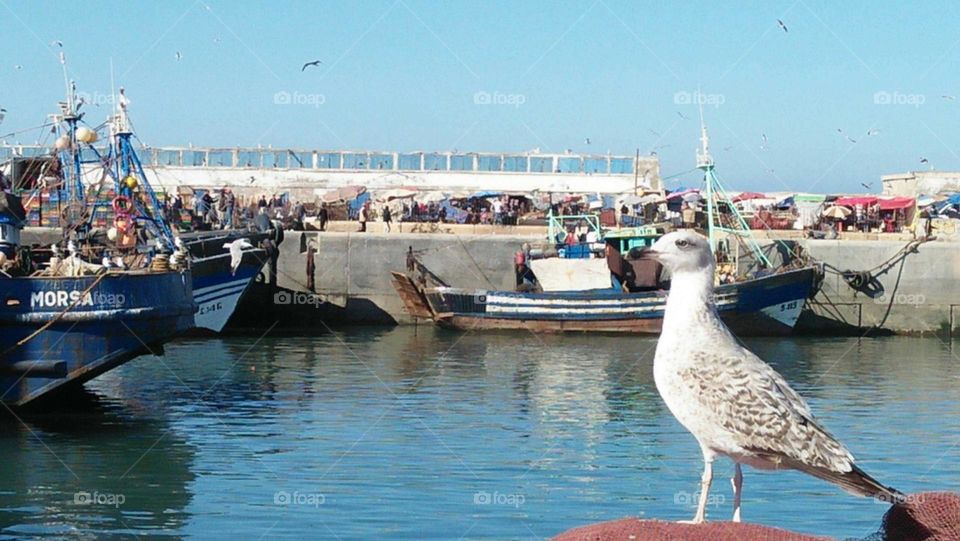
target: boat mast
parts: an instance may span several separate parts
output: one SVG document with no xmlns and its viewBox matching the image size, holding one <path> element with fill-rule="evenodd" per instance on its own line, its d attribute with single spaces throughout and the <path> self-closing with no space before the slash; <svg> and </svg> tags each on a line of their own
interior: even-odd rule
<svg viewBox="0 0 960 541">
<path fill-rule="evenodd" d="M 701 130 L 701 148 L 697 150 L 697 167 L 703 171 L 706 190 L 707 210 L 707 225 L 709 244 L 712 251 L 716 252 L 717 231 L 734 234 L 741 238 L 745 239 L 756 259 L 768 267 L 772 266 L 769 259 L 751 234 L 749 226 L 724 189 L 716 175 L 713 159 L 709 152 L 709 139 L 703 117 L 702 99 L 698 89 L 697 98 L 700 110 Z M 715 207 L 718 199 L 723 201 L 734 218 L 732 227 L 725 227 L 714 222 L 718 211 Z"/>
<path fill-rule="evenodd" d="M 714 228 L 714 199 L 713 195 L 714 175 L 714 162 L 712 157 L 709 152 L 709 139 L 703 116 L 702 100 L 698 89 L 697 100 L 699 104 L 699 109 L 701 129 L 701 148 L 696 152 L 697 164 L 697 168 L 703 170 L 706 187 L 707 215 L 707 227 L 709 243 L 711 250 L 715 252 L 716 242 Z"/>
</svg>

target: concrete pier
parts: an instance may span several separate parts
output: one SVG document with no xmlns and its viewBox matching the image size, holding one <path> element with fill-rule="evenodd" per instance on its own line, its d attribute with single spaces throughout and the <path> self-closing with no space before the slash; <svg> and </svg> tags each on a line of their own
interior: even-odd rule
<svg viewBox="0 0 960 541">
<path fill-rule="evenodd" d="M 514 289 L 513 255 L 524 242 L 540 242 L 545 236 L 539 228 L 521 228 L 495 235 L 486 231 L 424 234 L 367 232 L 289 232 L 280 250 L 278 286 L 297 292 L 308 293 L 307 261 L 311 246 L 315 249 L 313 288 L 322 300 L 340 308 L 331 324 L 350 323 L 411 323 L 390 283 L 390 271 L 404 270 L 407 247 L 412 246 L 423 263 L 452 286 L 485 289 Z M 960 243 L 932 241 L 922 244 L 913 252 L 891 261 L 907 244 L 909 240 L 897 238 L 888 240 L 804 240 L 800 243 L 813 257 L 838 269 L 857 271 L 872 269 L 873 282 L 860 290 L 853 289 L 842 276 L 828 270 L 818 295 L 808 304 L 810 311 L 802 318 L 798 331 L 861 333 L 873 328 L 908 334 L 955 333 L 960 325 Z M 318 310 L 310 313 L 330 315 L 330 311 Z M 379 228 L 383 224 L 373 223 L 370 228 Z"/>
</svg>

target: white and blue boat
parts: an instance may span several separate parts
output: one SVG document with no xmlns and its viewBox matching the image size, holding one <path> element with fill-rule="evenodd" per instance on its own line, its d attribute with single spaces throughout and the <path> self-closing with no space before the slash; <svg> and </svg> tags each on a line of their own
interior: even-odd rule
<svg viewBox="0 0 960 541">
<path fill-rule="evenodd" d="M 662 277 L 657 264 L 639 257 L 640 250 L 653 244 L 666 230 L 648 226 L 603 232 L 595 216 L 565 217 L 583 223 L 591 222 L 597 238 L 593 242 L 570 245 L 558 244 L 557 231 L 564 231 L 562 219 L 550 215 L 549 245 L 542 251 L 554 257 L 540 257 L 541 250 L 526 250 L 521 258 L 526 279 L 517 292 L 450 287 L 416 260 L 411 246 L 407 273 L 393 273 L 393 283 L 411 316 L 433 320 L 437 325 L 461 330 L 518 329 L 540 332 L 622 332 L 658 334 L 661 327 L 670 277 Z M 774 335 L 792 332 L 808 299 L 816 292 L 822 273 L 819 267 L 798 256 L 792 247 L 784 245 L 782 260 L 775 265 L 768 254 L 749 236 L 749 229 L 716 178 L 705 127 L 702 131 L 702 150 L 698 152 L 698 167 L 704 171 L 706 190 L 706 230 L 723 275 L 716 290 L 716 305 L 722 317 L 735 332 L 746 335 Z M 742 259 L 732 252 L 746 244 L 750 251 Z M 734 267 L 749 260 L 753 269 L 737 271 Z M 725 204 L 728 210 L 722 217 L 716 210 L 717 204 Z"/>
</svg>

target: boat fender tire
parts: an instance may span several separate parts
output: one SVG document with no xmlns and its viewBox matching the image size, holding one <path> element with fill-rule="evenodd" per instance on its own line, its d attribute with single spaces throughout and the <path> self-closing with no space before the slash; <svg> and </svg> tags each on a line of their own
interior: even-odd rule
<svg viewBox="0 0 960 541">
<path fill-rule="evenodd" d="M 124 215 L 131 215 L 134 209 L 130 200 L 128 197 L 121 195 L 114 198 L 112 202 L 112 207 L 117 216 Z"/>
</svg>

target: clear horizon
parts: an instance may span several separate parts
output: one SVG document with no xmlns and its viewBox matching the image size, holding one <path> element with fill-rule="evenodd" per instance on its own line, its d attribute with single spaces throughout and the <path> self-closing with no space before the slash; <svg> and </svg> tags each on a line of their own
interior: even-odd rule
<svg viewBox="0 0 960 541">
<path fill-rule="evenodd" d="M 731 8 L 707 3 L 644 7 L 608 0 L 566 4 L 461 3 L 441 6 L 409 0 L 320 5 L 310 3 L 234 4 L 199 1 L 136 6 L 113 1 L 66 5 L 0 1 L 6 39 L 0 47 L 0 107 L 7 110 L 0 135 L 40 125 L 65 94 L 58 53 L 65 52 L 70 76 L 87 100 L 88 122 L 98 124 L 109 114 L 112 86 L 125 86 L 139 138 L 154 146 L 265 146 L 346 150 L 519 152 L 538 147 L 543 151 L 625 155 L 658 153 L 664 178 L 693 170 L 699 135 L 697 101 L 702 101 L 719 175 L 733 189 L 763 191 L 880 192 L 880 175 L 930 168 L 960 170 L 954 124 L 960 116 L 958 40 L 949 25 L 960 8 L 947 2 L 910 5 L 797 1 Z M 700 181 L 695 170 L 666 182 L 668 189 Z M 6 140 L 29 144 L 45 135 L 36 130 Z"/>
</svg>

